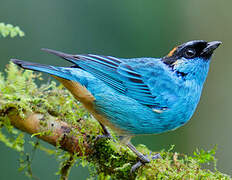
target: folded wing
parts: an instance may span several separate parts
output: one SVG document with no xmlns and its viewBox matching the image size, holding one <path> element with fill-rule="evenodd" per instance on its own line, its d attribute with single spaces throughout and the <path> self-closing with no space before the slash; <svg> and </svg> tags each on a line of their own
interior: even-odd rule
<svg viewBox="0 0 232 180">
<path fill-rule="evenodd" d="M 136 62 L 130 63 L 130 59 L 121 59 L 110 56 L 103 56 L 90 54 L 82 55 L 71 55 L 52 50 L 46 49 L 42 49 L 48 52 L 59 56 L 73 63 L 78 67 L 92 74 L 117 91 L 126 95 L 136 100 L 140 103 L 149 107 L 159 107 L 160 105 L 156 99 L 156 94 L 152 93 L 151 89 L 145 79 L 145 78 L 139 69 L 139 64 L 143 65 L 143 60 L 140 62 L 138 58 Z"/>
</svg>

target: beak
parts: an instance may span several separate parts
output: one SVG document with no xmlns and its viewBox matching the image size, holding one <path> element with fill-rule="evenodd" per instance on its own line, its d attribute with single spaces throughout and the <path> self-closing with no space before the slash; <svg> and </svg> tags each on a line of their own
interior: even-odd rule
<svg viewBox="0 0 232 180">
<path fill-rule="evenodd" d="M 213 53 L 215 49 L 219 47 L 220 43 L 221 44 L 223 43 L 219 41 L 214 41 L 207 43 L 207 47 L 203 49 L 202 54 L 201 52 L 201 56 L 203 56 L 210 57 Z"/>
</svg>

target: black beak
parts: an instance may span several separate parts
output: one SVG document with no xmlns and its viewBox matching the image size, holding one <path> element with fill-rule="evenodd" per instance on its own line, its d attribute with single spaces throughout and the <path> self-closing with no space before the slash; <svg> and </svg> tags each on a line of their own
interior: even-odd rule
<svg viewBox="0 0 232 180">
<path fill-rule="evenodd" d="M 203 49 L 202 54 L 201 52 L 201 56 L 206 57 L 210 57 L 213 53 L 215 49 L 219 47 L 220 43 L 221 44 L 223 43 L 219 41 L 214 41 L 207 43 L 207 47 Z"/>
</svg>

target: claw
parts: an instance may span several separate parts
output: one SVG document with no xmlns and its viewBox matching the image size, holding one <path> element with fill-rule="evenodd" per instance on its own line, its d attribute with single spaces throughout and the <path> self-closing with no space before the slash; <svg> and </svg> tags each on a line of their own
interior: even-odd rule
<svg viewBox="0 0 232 180">
<path fill-rule="evenodd" d="M 136 170 L 137 169 L 144 164 L 140 161 L 137 162 L 137 163 L 133 165 L 130 171 L 130 173 L 134 173 Z"/>
<path fill-rule="evenodd" d="M 130 173 L 134 173 L 136 170 L 137 169 L 143 165 L 145 165 L 145 164 L 150 162 L 150 159 L 147 158 L 147 156 L 143 156 L 142 159 L 140 156 L 139 159 L 140 159 L 137 163 L 132 166 Z M 162 159 L 161 155 L 158 153 L 154 155 L 154 157 L 153 155 L 151 159 L 153 160 L 156 159 Z"/>
<path fill-rule="evenodd" d="M 105 139 L 113 139 L 114 141 L 115 143 L 115 141 L 112 136 L 108 129 L 102 124 L 100 123 L 101 126 L 103 130 L 103 135 L 98 135 L 95 140 L 96 142 L 99 141 L 99 140 L 104 138 Z"/>
<path fill-rule="evenodd" d="M 145 156 L 138 156 L 139 160 L 136 164 L 133 165 L 130 171 L 130 173 L 134 173 L 136 170 L 137 169 L 143 165 L 150 162 L 150 159 L 148 159 L 147 155 Z"/>
<path fill-rule="evenodd" d="M 112 134 L 106 134 L 102 135 L 98 135 L 95 140 L 96 142 L 100 140 L 101 139 L 110 139 L 114 138 L 110 135 Z"/>
<path fill-rule="evenodd" d="M 158 153 L 156 154 L 153 156 L 152 155 L 152 160 L 157 159 L 162 159 L 161 155 Z"/>
</svg>

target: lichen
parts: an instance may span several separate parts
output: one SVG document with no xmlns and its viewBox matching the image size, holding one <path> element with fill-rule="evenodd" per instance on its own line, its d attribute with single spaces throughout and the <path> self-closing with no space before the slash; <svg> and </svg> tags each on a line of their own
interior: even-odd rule
<svg viewBox="0 0 232 180">
<path fill-rule="evenodd" d="M 216 161 L 214 156 L 215 152 L 215 148 L 209 151 L 197 150 L 193 153 L 193 156 L 189 156 L 175 152 L 173 146 L 167 151 L 163 150 L 158 153 L 162 156 L 162 159 L 153 160 L 149 163 L 140 168 L 134 173 L 130 172 L 132 165 L 137 162 L 136 156 L 126 147 L 122 145 L 117 141 L 117 137 L 113 134 L 115 140 L 109 139 L 102 139 L 95 141 L 96 136 L 102 133 L 99 125 L 83 107 L 79 102 L 75 100 L 67 90 L 62 86 L 53 81 L 46 82 L 39 86 L 34 82 L 37 80 L 42 81 L 42 75 L 28 71 L 19 70 L 16 66 L 11 63 L 7 66 L 6 75 L 0 74 L 0 140 L 10 148 L 20 152 L 21 156 L 20 166 L 20 170 L 26 170 L 26 174 L 30 177 L 34 177 L 30 165 L 32 158 L 24 149 L 24 134 L 20 131 L 16 129 L 10 124 L 9 113 L 17 113 L 23 119 L 27 116 L 28 112 L 33 112 L 40 113 L 44 115 L 43 121 L 45 128 L 48 123 L 46 118 L 51 116 L 69 124 L 76 128 L 68 134 L 72 136 L 78 136 L 81 154 L 80 158 L 78 153 L 70 154 L 58 148 L 62 146 L 57 141 L 57 150 L 48 149 L 44 147 L 37 142 L 30 142 L 34 150 L 38 149 L 46 152 L 50 155 L 55 155 L 60 162 L 60 167 L 57 174 L 67 178 L 71 168 L 78 158 L 82 160 L 80 165 L 89 167 L 91 176 L 89 179 L 93 179 L 97 177 L 99 180 L 116 179 L 134 179 L 139 180 L 152 179 L 231 179 L 230 177 L 220 172 L 216 168 Z M 136 146 L 139 151 L 145 154 L 150 154 L 150 150 L 143 145 Z M 206 163 L 213 163 L 215 167 L 213 171 L 200 167 Z M 92 153 L 86 153 L 86 149 L 85 143 L 88 143 Z M 34 138 L 43 135 L 44 131 L 34 135 Z M 152 152 L 152 156 L 158 152 Z"/>
</svg>

